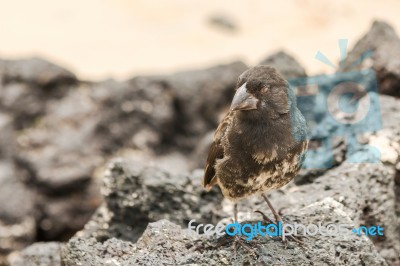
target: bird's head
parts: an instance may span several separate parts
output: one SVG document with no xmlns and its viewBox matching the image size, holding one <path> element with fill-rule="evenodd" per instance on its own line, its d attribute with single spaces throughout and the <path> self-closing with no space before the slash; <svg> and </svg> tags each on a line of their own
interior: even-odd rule
<svg viewBox="0 0 400 266">
<path fill-rule="evenodd" d="M 278 117 L 282 114 L 285 114 L 289 112 L 288 86 L 286 81 L 273 67 L 261 65 L 249 69 L 242 73 L 238 79 L 237 86 L 237 90 L 231 104 L 230 111 L 237 111 L 252 115 L 259 113 L 267 114 L 271 118 Z"/>
</svg>

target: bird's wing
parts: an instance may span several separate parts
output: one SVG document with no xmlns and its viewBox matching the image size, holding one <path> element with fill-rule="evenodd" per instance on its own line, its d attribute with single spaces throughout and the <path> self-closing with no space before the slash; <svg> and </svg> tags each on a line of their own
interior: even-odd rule
<svg viewBox="0 0 400 266">
<path fill-rule="evenodd" d="M 232 122 L 233 118 L 233 112 L 228 112 L 223 119 L 219 125 L 214 135 L 213 143 L 211 144 L 208 155 L 205 168 L 205 172 L 203 180 L 203 186 L 209 191 L 217 182 L 216 172 L 215 168 L 215 164 L 217 159 L 222 159 L 224 155 L 224 150 L 221 142 L 229 126 Z"/>
</svg>

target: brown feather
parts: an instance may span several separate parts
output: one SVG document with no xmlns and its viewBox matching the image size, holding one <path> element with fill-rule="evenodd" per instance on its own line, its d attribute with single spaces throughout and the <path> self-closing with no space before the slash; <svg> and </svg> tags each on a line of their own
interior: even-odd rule
<svg viewBox="0 0 400 266">
<path fill-rule="evenodd" d="M 231 123 L 233 118 L 233 112 L 228 112 L 220 123 L 214 135 L 213 143 L 211 144 L 207 159 L 205 168 L 205 172 L 203 180 L 203 185 L 208 191 L 217 183 L 217 178 L 215 168 L 215 164 L 218 159 L 222 159 L 224 155 L 224 150 L 222 144 L 221 146 L 221 141 L 227 129 Z"/>
</svg>

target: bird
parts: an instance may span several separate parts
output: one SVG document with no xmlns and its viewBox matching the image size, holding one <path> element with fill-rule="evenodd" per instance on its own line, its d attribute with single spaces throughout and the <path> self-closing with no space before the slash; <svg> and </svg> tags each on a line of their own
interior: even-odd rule
<svg viewBox="0 0 400 266">
<path fill-rule="evenodd" d="M 261 195 L 267 203 L 273 214 L 277 223 L 283 221 L 268 199 L 266 193 L 280 188 L 289 183 L 298 173 L 304 161 L 308 143 L 308 131 L 306 121 L 296 104 L 296 98 L 293 90 L 289 83 L 281 76 L 275 68 L 265 65 L 258 65 L 247 70 L 240 75 L 237 81 L 236 90 L 229 110 L 220 123 L 215 132 L 209 151 L 204 171 L 203 185 L 208 192 L 215 185 L 219 186 L 224 197 L 234 202 L 234 218 L 237 222 L 237 202 L 252 195 Z"/>
</svg>

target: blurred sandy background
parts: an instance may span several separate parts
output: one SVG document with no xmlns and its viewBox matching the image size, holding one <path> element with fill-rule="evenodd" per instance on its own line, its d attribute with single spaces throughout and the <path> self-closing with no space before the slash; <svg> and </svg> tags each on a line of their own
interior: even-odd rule
<svg viewBox="0 0 400 266">
<path fill-rule="evenodd" d="M 65 1 L 43 0 L 32 1 L 16 0 L 12 1 L 0 0 L 0 58 L 17 58 L 35 55 L 43 56 L 70 69 L 84 79 L 103 79 L 110 76 L 121 80 L 138 74 L 153 74 L 168 73 L 190 68 L 199 68 L 236 59 L 244 60 L 248 64 L 256 64 L 264 57 L 272 52 L 282 48 L 295 56 L 306 68 L 310 74 L 332 71 L 327 67 L 313 58 L 319 49 L 326 54 L 332 61 L 337 62 L 339 55 L 336 39 L 348 37 L 350 47 L 366 32 L 374 18 L 382 18 L 393 26 L 400 33 L 400 1 L 392 0 L 376 1 L 372 0 L 348 1 L 287 0 L 276 2 L 259 0 L 237 1 L 202 1 L 172 0 L 168 1 L 144 0 L 73 0 Z M 236 26 L 235 30 L 224 29 L 210 23 L 212 16 L 222 16 L 227 18 Z"/>
</svg>

